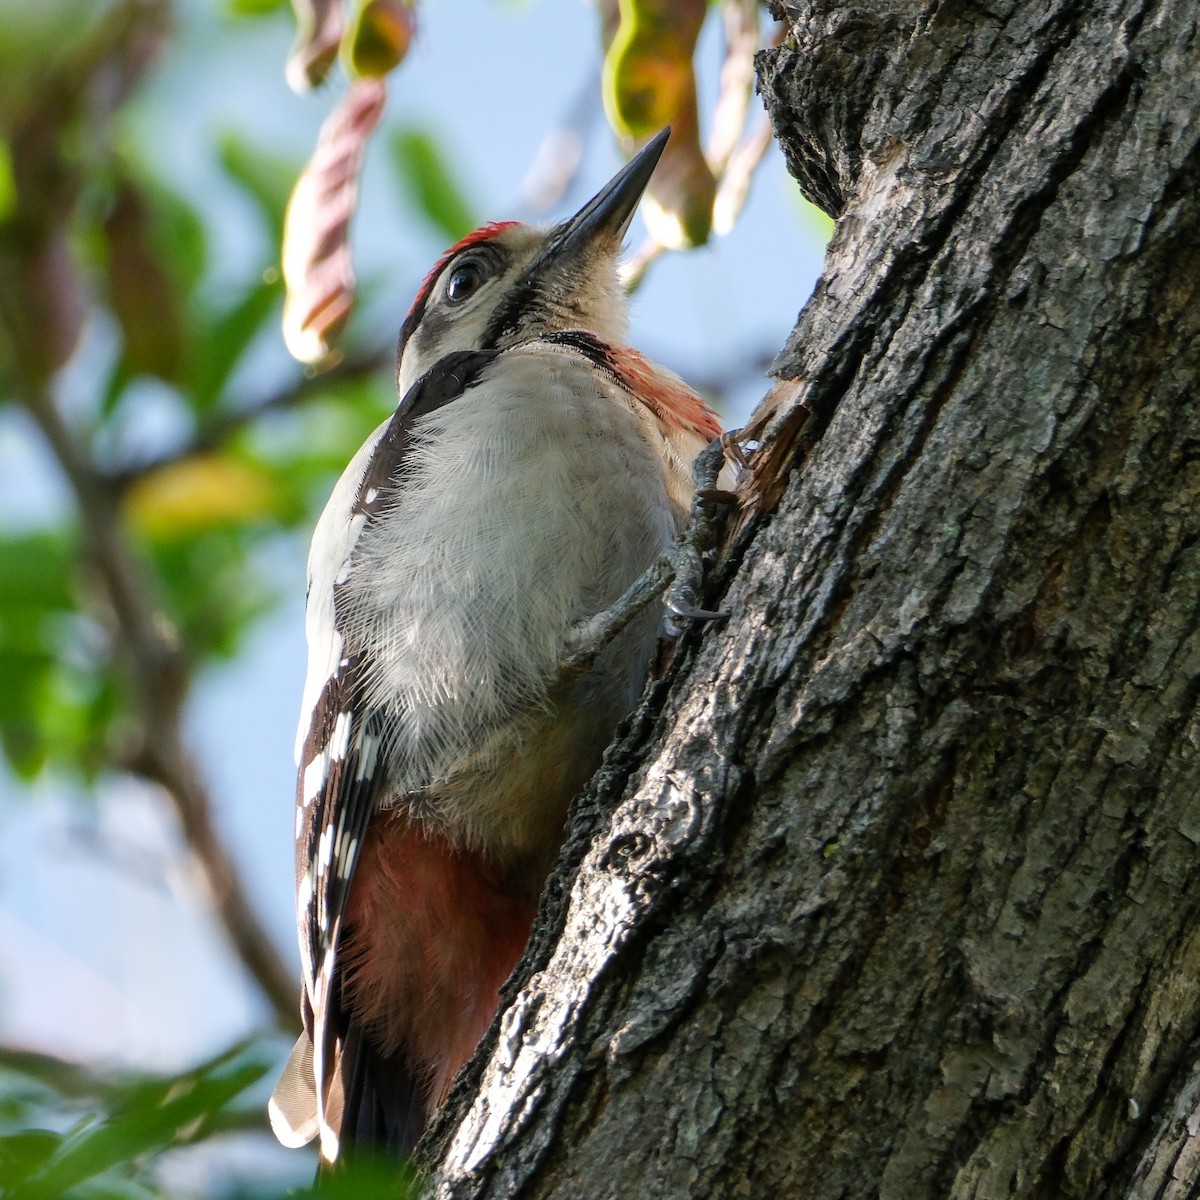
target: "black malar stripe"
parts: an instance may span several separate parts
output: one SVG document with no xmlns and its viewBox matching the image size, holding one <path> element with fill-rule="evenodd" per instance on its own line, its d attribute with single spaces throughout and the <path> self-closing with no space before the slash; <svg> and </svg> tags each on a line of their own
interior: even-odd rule
<svg viewBox="0 0 1200 1200">
<path fill-rule="evenodd" d="M 375 515 L 383 506 L 388 492 L 400 485 L 405 455 L 411 444 L 413 423 L 459 398 L 474 384 L 485 367 L 500 355 L 498 350 L 467 350 L 452 352 L 441 359 L 413 384 L 398 406 L 363 475 L 351 514 Z"/>
</svg>

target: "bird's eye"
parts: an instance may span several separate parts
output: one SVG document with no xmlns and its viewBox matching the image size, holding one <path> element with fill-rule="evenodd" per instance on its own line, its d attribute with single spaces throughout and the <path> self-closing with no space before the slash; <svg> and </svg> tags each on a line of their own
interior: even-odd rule
<svg viewBox="0 0 1200 1200">
<path fill-rule="evenodd" d="M 453 267 L 448 279 L 446 292 L 447 300 L 451 303 L 461 303 L 475 293 L 485 280 L 485 272 L 482 263 L 475 259 L 467 259 Z"/>
</svg>

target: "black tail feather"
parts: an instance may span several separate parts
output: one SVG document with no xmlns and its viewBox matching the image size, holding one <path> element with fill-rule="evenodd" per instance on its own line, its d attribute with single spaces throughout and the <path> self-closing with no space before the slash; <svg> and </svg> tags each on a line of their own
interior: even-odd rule
<svg viewBox="0 0 1200 1200">
<path fill-rule="evenodd" d="M 425 1127 L 425 1102 L 420 1080 L 400 1051 L 386 1056 L 374 1047 L 368 1037 L 353 1022 L 344 1035 L 339 1065 L 344 1094 L 339 1160 L 346 1160 L 360 1153 L 397 1159 L 409 1156 Z"/>
</svg>

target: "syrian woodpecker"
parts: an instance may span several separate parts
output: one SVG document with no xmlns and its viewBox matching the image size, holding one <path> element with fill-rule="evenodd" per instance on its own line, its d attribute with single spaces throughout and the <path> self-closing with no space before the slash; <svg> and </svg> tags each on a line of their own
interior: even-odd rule
<svg viewBox="0 0 1200 1200">
<path fill-rule="evenodd" d="M 319 1135 L 322 1160 L 332 1162 L 356 1145 L 409 1149 L 498 1010 L 498 992 L 527 942 L 540 889 L 559 848 L 568 803 L 595 770 L 616 726 L 638 700 L 661 622 L 647 607 L 609 641 L 580 657 L 578 640 L 674 542 L 692 505 L 692 460 L 721 431 L 715 413 L 680 380 L 625 344 L 626 302 L 616 274 L 622 239 L 667 140 L 665 129 L 571 219 L 545 230 L 512 223 L 486 225 L 449 250 L 427 277 L 401 329 L 398 354 L 399 406 L 352 458 L 318 523 L 310 552 L 307 627 L 309 666 L 297 747 L 296 900 L 303 973 L 301 1036 L 269 1105 L 273 1128 L 284 1145 L 299 1146 Z"/>
</svg>

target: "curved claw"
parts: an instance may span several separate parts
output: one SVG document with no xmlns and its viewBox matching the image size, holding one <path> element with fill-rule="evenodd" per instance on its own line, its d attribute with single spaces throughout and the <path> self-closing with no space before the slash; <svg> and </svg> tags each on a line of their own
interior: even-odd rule
<svg viewBox="0 0 1200 1200">
<path fill-rule="evenodd" d="M 698 608 L 688 603 L 668 597 L 664 606 L 674 615 L 682 618 L 696 620 L 724 620 L 729 618 L 731 614 L 728 610 L 707 610 Z"/>
</svg>

